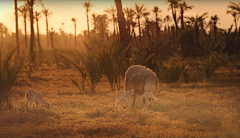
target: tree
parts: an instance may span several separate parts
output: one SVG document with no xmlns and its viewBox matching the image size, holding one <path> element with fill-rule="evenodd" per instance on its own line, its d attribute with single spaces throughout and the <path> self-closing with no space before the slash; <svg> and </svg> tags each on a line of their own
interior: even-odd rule
<svg viewBox="0 0 240 138">
<path fill-rule="evenodd" d="M 19 42 L 19 37 L 18 24 L 18 4 L 17 0 L 14 0 L 15 15 L 15 24 L 16 38 L 16 46 Z M 18 46 L 17 53 L 19 56 L 20 54 L 20 49 Z"/>
<path fill-rule="evenodd" d="M 89 15 L 88 15 L 91 7 L 93 7 L 93 6 L 90 2 L 90 0 L 86 0 L 85 2 L 81 4 L 86 10 L 85 15 L 86 13 L 87 18 L 87 22 L 88 34 L 88 38 L 90 38 L 89 24 Z"/>
<path fill-rule="evenodd" d="M 93 27 L 94 35 L 96 33 L 97 21 L 97 15 L 98 17 L 97 13 L 93 13 L 92 15 L 91 13 L 91 22 Z"/>
<path fill-rule="evenodd" d="M 75 36 L 75 49 L 77 46 L 76 33 L 76 24 L 77 18 L 71 18 L 71 22 L 72 20 L 74 24 Z"/>
<path fill-rule="evenodd" d="M 97 27 L 96 27 L 99 32 L 99 35 L 100 39 L 104 40 L 104 35 L 108 27 L 108 21 L 107 23 L 108 17 L 107 19 L 107 14 L 101 14 L 97 15 L 97 20 L 96 18 L 97 22 Z"/>
<path fill-rule="evenodd" d="M 47 40 L 47 48 L 49 48 L 49 37 L 48 34 L 49 36 L 48 32 L 49 34 L 48 27 L 48 17 L 51 17 L 51 13 L 52 14 L 54 13 L 48 9 L 46 9 L 43 5 L 43 9 L 42 12 L 46 19 L 46 26 Z"/>
<path fill-rule="evenodd" d="M 126 23 L 128 31 L 129 38 L 131 35 L 130 36 L 131 32 L 131 31 L 130 27 L 133 20 L 134 13 L 133 9 L 126 7 L 127 8 L 123 8 L 124 13 L 126 16 Z"/>
<path fill-rule="evenodd" d="M 160 29 L 158 23 L 159 19 L 158 18 L 158 13 L 161 13 L 163 11 L 161 10 L 160 10 L 158 6 L 154 6 L 153 10 L 152 10 L 155 14 L 156 30 L 156 40 L 159 36 L 160 32 L 159 33 Z"/>
<path fill-rule="evenodd" d="M 168 27 L 168 33 L 170 33 L 170 29 L 169 25 L 172 21 L 172 18 L 168 15 L 166 15 L 163 20 L 164 20 L 164 21 Z"/>
<path fill-rule="evenodd" d="M 118 23 L 120 35 L 120 43 L 121 41 L 124 48 L 128 47 L 130 43 L 128 35 L 128 31 L 126 27 L 126 20 L 125 22 L 124 14 L 122 8 L 122 4 L 121 0 L 115 0 L 115 3 L 117 11 Z M 131 53 L 131 49 L 129 47 L 126 57 L 130 58 L 132 57 Z"/>
<path fill-rule="evenodd" d="M 217 43 L 217 26 L 216 25 L 219 19 L 217 15 L 211 17 L 211 21 L 213 22 L 213 26 L 214 36 L 214 41 L 216 45 Z"/>
<path fill-rule="evenodd" d="M 54 31 L 52 26 L 51 29 L 49 32 L 51 44 L 51 48 L 55 47 L 53 45 L 53 36 L 56 34 L 55 29 Z"/>
<path fill-rule="evenodd" d="M 117 10 L 116 12 L 116 7 L 115 9 L 112 5 L 111 8 L 104 10 L 105 13 L 106 11 L 106 13 L 111 15 L 112 19 L 111 19 L 113 23 L 113 33 L 115 36 L 115 17 Z"/>
<path fill-rule="evenodd" d="M 1 38 L 0 51 L 0 55 L 3 47 L 3 35 L 6 34 L 8 29 L 7 28 L 4 24 L 0 22 L 0 30 Z"/>
<path fill-rule="evenodd" d="M 177 10 L 179 7 L 179 2 L 182 0 L 166 0 L 167 3 L 169 3 L 169 8 L 167 9 L 172 11 L 172 15 L 174 20 L 176 31 L 176 39 L 178 36 L 178 30 L 179 30 L 177 18 Z M 177 49 L 178 47 L 178 41 L 176 41 Z"/>
<path fill-rule="evenodd" d="M 140 5 L 140 3 L 137 4 L 136 2 L 134 8 L 133 6 L 134 13 L 138 21 L 139 30 L 140 42 L 141 43 L 142 43 L 141 34 L 140 19 L 140 18 L 145 17 L 149 15 L 149 11 L 148 13 L 146 6 L 145 8 L 145 4 Z"/>
<path fill-rule="evenodd" d="M 42 48 L 41 47 L 40 43 L 39 30 L 39 25 L 38 22 L 40 17 L 41 19 L 41 12 L 35 11 L 35 18 L 37 25 L 37 33 L 38 45 L 38 49 Z"/>
<path fill-rule="evenodd" d="M 184 22 L 184 12 L 188 10 L 189 9 L 191 9 L 195 6 L 188 6 L 186 2 L 184 1 L 182 1 L 184 2 L 179 4 L 180 8 L 180 13 L 181 25 L 181 29 L 184 30 L 185 29 Z"/>
<path fill-rule="evenodd" d="M 19 11 L 21 16 L 23 17 L 24 21 L 24 28 L 25 42 L 25 47 L 27 50 L 28 45 L 27 32 L 27 20 L 25 19 L 27 19 L 29 7 L 28 6 L 26 2 L 25 4 L 19 7 L 18 10 Z"/>
<path fill-rule="evenodd" d="M 235 2 L 230 2 L 230 6 L 229 4 L 228 7 L 227 14 L 231 14 L 233 16 L 235 24 L 236 30 L 237 32 L 237 22 L 240 17 L 240 1 L 239 4 L 233 3 Z"/>
</svg>

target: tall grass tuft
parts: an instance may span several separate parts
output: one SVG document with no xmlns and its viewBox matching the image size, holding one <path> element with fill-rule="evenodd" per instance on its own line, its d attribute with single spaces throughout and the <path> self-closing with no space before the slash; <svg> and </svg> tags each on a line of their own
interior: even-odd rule
<svg viewBox="0 0 240 138">
<path fill-rule="evenodd" d="M 191 67 L 196 71 L 200 73 L 205 75 L 208 80 L 220 66 L 221 67 L 223 63 L 220 59 L 218 54 L 213 54 L 210 56 L 206 56 L 205 58 L 201 57 L 198 59 L 201 61 L 194 61 L 189 63 L 190 67 Z"/>
<path fill-rule="evenodd" d="M 187 62 L 181 63 L 180 65 L 179 61 L 180 63 L 180 58 L 174 58 L 170 63 L 170 65 L 164 65 L 162 61 L 159 62 L 159 71 L 157 73 L 158 78 L 164 83 L 168 83 L 169 84 L 174 83 L 178 81 L 184 69 L 187 64 Z"/>
<path fill-rule="evenodd" d="M 22 67 L 23 59 L 18 56 L 14 55 L 15 51 L 20 47 L 21 43 L 19 43 L 14 50 L 11 51 L 6 57 L 2 56 L 2 50 L 0 50 L 1 54 L 0 55 L 0 110 L 11 109 L 12 107 L 11 101 L 10 98 L 10 93 L 13 91 L 11 90 L 14 84 L 17 79 Z"/>
</svg>

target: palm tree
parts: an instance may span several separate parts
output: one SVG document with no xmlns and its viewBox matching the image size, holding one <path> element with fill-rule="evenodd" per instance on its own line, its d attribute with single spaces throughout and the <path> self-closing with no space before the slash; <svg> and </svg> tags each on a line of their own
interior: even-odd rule
<svg viewBox="0 0 240 138">
<path fill-rule="evenodd" d="M 158 19 L 159 21 L 158 17 L 158 13 L 161 13 L 163 11 L 161 10 L 160 10 L 158 6 L 154 6 L 153 10 L 152 10 L 155 14 L 156 30 L 156 40 L 159 36 L 160 31 L 159 33 L 160 29 L 159 31 Z"/>
<path fill-rule="evenodd" d="M 2 23 L 0 21 L 0 28 L 1 40 L 0 51 L 0 55 L 2 51 L 3 45 L 3 35 L 8 32 L 6 31 L 8 30 L 6 26 Z M 0 56 L 1 58 L 1 55 Z"/>
<path fill-rule="evenodd" d="M 117 8 L 117 13 L 119 28 L 120 36 L 120 40 L 122 43 L 123 47 L 127 47 L 129 44 L 130 43 L 128 35 L 128 31 L 126 27 L 126 22 L 124 16 L 124 14 L 122 8 L 122 1 L 120 0 L 115 0 L 116 10 Z M 131 48 L 129 48 L 126 56 L 127 57 L 129 58 L 132 57 L 131 53 L 131 51 L 132 53 Z"/>
<path fill-rule="evenodd" d="M 75 36 L 75 49 L 77 47 L 76 34 L 76 24 L 77 18 L 71 18 L 71 22 L 72 20 L 74 24 Z"/>
<path fill-rule="evenodd" d="M 97 21 L 97 15 L 98 17 L 97 13 L 93 13 L 92 15 L 91 13 L 91 18 L 92 24 L 94 27 L 93 26 L 94 33 L 96 33 Z"/>
<path fill-rule="evenodd" d="M 216 14 L 215 16 L 212 16 L 211 19 L 212 23 L 213 21 L 213 25 L 214 37 L 214 41 L 216 45 L 217 43 L 217 28 L 216 23 L 217 25 L 218 20 L 220 20 Z"/>
<path fill-rule="evenodd" d="M 172 11 L 172 15 L 174 20 L 176 31 L 176 39 L 178 36 L 178 30 L 179 30 L 177 18 L 177 10 L 179 7 L 179 2 L 182 0 L 165 0 L 168 4 L 169 2 L 169 6 L 168 10 L 171 10 Z M 178 41 L 176 41 L 177 47 L 178 49 Z"/>
<path fill-rule="evenodd" d="M 62 31 L 64 31 L 64 24 L 66 23 L 62 23 Z"/>
<path fill-rule="evenodd" d="M 38 49 L 42 48 L 41 47 L 40 43 L 39 30 L 39 25 L 38 22 L 40 17 L 41 19 L 41 12 L 35 11 L 35 18 L 37 25 L 37 33 L 38 45 Z"/>
<path fill-rule="evenodd" d="M 126 23 L 128 31 L 128 32 L 129 38 L 131 33 L 130 26 L 133 19 L 134 13 L 133 9 L 126 7 L 127 8 L 123 8 L 124 13 L 126 16 Z"/>
<path fill-rule="evenodd" d="M 18 10 L 23 18 L 24 20 L 24 27 L 25 41 L 25 48 L 29 47 L 28 46 L 27 33 L 27 20 L 26 20 L 28 15 L 28 11 L 29 9 L 27 3 L 25 3 L 25 4 L 19 7 Z"/>
<path fill-rule="evenodd" d="M 114 28 L 113 33 L 115 36 L 115 18 L 116 12 L 117 12 L 115 7 L 111 6 L 112 7 L 103 11 L 106 12 L 106 13 L 111 15 L 112 17 L 112 19 L 111 19 L 113 23 L 113 30 Z"/>
<path fill-rule="evenodd" d="M 199 27 L 204 30 L 203 25 L 203 21 L 207 18 L 207 14 L 209 13 L 206 12 L 204 13 L 200 16 L 199 17 L 197 13 L 196 17 L 191 16 L 193 17 L 184 17 L 187 18 L 189 20 L 194 27 L 194 28 L 195 32 L 194 30 L 195 36 L 194 43 L 197 48 L 198 44 L 199 32 Z"/>
<path fill-rule="evenodd" d="M 172 18 L 168 15 L 166 15 L 163 20 L 164 20 L 164 21 L 168 27 L 168 33 L 170 33 L 170 29 L 169 25 L 172 21 Z"/>
<path fill-rule="evenodd" d="M 235 24 L 236 30 L 237 32 L 237 22 L 240 17 L 240 1 L 239 4 L 233 3 L 235 2 L 230 2 L 230 6 L 229 4 L 228 7 L 227 14 L 231 14 L 233 16 Z"/>
<path fill-rule="evenodd" d="M 96 18 L 97 22 L 97 30 L 99 31 L 99 35 L 100 39 L 104 40 L 104 35 L 108 27 L 108 21 L 107 23 L 108 17 L 107 19 L 107 14 L 100 14 L 98 15 L 97 16 L 97 20 Z"/>
<path fill-rule="evenodd" d="M 86 0 L 85 2 L 81 4 L 86 10 L 85 15 L 86 13 L 87 18 L 87 22 L 88 34 L 88 38 L 90 38 L 89 24 L 89 16 L 88 15 L 91 7 L 93 7 L 93 5 L 89 2 L 92 0 Z"/>
<path fill-rule="evenodd" d="M 47 10 L 44 6 L 42 11 L 46 19 L 46 26 L 47 40 L 47 48 L 49 48 L 49 37 L 48 34 L 49 36 L 48 32 L 49 34 L 48 27 L 48 17 L 51 17 L 51 13 L 52 14 L 54 13 L 48 9 Z"/>
<path fill-rule="evenodd" d="M 49 32 L 51 44 L 51 48 L 55 47 L 53 45 L 53 37 L 56 33 L 55 29 L 54 31 L 52 26 L 51 29 Z"/>
<path fill-rule="evenodd" d="M 188 6 L 186 2 L 184 1 L 182 1 L 184 2 L 179 4 L 180 8 L 180 12 L 181 24 L 181 29 L 184 30 L 185 29 L 184 22 L 184 12 L 188 10 L 189 9 L 191 9 L 195 6 Z"/>
<path fill-rule="evenodd" d="M 138 21 L 139 31 L 140 39 L 140 43 L 142 43 L 141 34 L 140 19 L 140 18 L 145 17 L 149 15 L 149 11 L 148 13 L 146 6 L 145 8 L 145 4 L 140 5 L 140 3 L 137 4 L 136 2 L 134 8 L 133 6 L 134 13 L 136 17 L 136 18 Z"/>
<path fill-rule="evenodd" d="M 17 0 L 14 0 L 15 16 L 15 22 L 16 36 L 16 46 L 19 42 L 19 38 L 18 25 L 18 4 Z M 20 54 L 20 49 L 18 46 L 17 53 L 19 56 Z"/>
</svg>

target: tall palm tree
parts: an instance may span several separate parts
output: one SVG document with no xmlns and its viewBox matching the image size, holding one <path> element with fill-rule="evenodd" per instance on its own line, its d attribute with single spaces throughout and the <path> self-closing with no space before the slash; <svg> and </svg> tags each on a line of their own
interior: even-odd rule
<svg viewBox="0 0 240 138">
<path fill-rule="evenodd" d="M 188 6 L 186 2 L 184 1 L 182 1 L 184 2 L 179 4 L 180 8 L 180 12 L 181 24 L 181 29 L 184 30 L 185 29 L 184 22 L 184 12 L 188 10 L 189 9 L 191 9 L 195 6 Z"/>
<path fill-rule="evenodd" d="M 161 13 L 163 11 L 161 10 L 160 10 L 158 6 L 154 6 L 153 10 L 152 10 L 155 14 L 156 30 L 156 40 L 159 36 L 159 32 L 160 34 L 159 30 L 160 32 L 158 22 L 159 21 L 158 17 L 158 13 Z"/>
<path fill-rule="evenodd" d="M 76 24 L 77 18 L 71 18 L 71 22 L 72 20 L 74 24 L 75 36 L 75 49 L 77 47 L 76 34 Z"/>
<path fill-rule="evenodd" d="M 28 6 L 26 2 L 25 4 L 19 7 L 18 10 L 19 11 L 21 16 L 23 17 L 24 21 L 24 28 L 25 42 L 25 48 L 29 47 L 28 46 L 27 33 L 27 20 L 25 19 L 27 19 L 29 7 Z"/>
<path fill-rule="evenodd" d="M 176 37 L 175 38 L 179 37 L 178 36 L 178 30 L 179 30 L 177 18 L 177 10 L 179 7 L 179 2 L 182 0 L 165 0 L 168 4 L 169 2 L 169 6 L 168 10 L 171 10 L 172 11 L 172 15 L 174 20 L 176 31 Z M 178 41 L 176 41 L 177 47 L 178 49 Z"/>
<path fill-rule="evenodd" d="M 239 4 L 233 3 L 235 2 L 230 2 L 230 6 L 229 4 L 228 7 L 227 14 L 231 14 L 233 16 L 235 24 L 236 30 L 237 32 L 237 22 L 240 17 L 240 1 Z"/>
<path fill-rule="evenodd" d="M 48 9 L 47 10 L 44 6 L 42 12 L 46 19 L 46 26 L 47 40 L 47 48 L 49 48 L 49 37 L 48 24 L 48 18 L 52 16 L 51 15 L 54 13 Z"/>
<path fill-rule="evenodd" d="M 167 24 L 165 25 L 168 26 L 168 33 L 170 33 L 170 29 L 169 25 L 172 21 L 172 18 L 168 15 L 166 15 L 163 20 L 165 20 L 163 21 Z"/>
<path fill-rule="evenodd" d="M 86 0 L 85 2 L 81 4 L 86 10 L 85 15 L 86 13 L 87 18 L 87 22 L 88 34 L 88 38 L 90 38 L 89 24 L 89 15 L 88 15 L 90 11 L 90 8 L 93 7 L 92 3 L 89 2 L 92 0 Z"/>
<path fill-rule="evenodd" d="M 99 31 L 99 35 L 100 39 L 104 40 L 104 35 L 108 27 L 108 23 L 107 19 L 108 21 L 107 14 L 100 14 L 98 15 L 97 16 L 97 20 L 96 18 L 97 22 L 97 30 Z"/>
<path fill-rule="evenodd" d="M 41 19 L 41 12 L 36 11 L 33 13 L 35 13 L 34 17 L 35 15 L 35 19 L 37 24 L 37 33 L 38 45 L 38 49 L 42 48 L 41 47 L 40 43 L 39 30 L 39 23 L 38 22 L 40 17 Z"/>
<path fill-rule="evenodd" d="M 103 11 L 106 12 L 106 13 L 111 15 L 112 19 L 111 19 L 113 23 L 113 33 L 115 36 L 115 16 L 117 11 L 115 7 L 111 6 L 112 7 L 105 10 Z"/>
<path fill-rule="evenodd" d="M 98 17 L 97 13 L 93 13 L 92 15 L 91 13 L 91 20 L 93 27 L 94 33 L 96 33 L 97 21 L 97 15 Z"/>
<path fill-rule="evenodd" d="M 214 41 L 216 45 L 217 43 L 217 28 L 216 23 L 217 25 L 218 20 L 220 20 L 216 14 L 215 16 L 212 16 L 211 19 L 212 23 L 213 21 L 213 25 L 214 37 Z"/>
<path fill-rule="evenodd" d="M 131 23 L 133 20 L 134 13 L 133 9 L 126 7 L 127 8 L 123 8 L 124 13 L 126 16 L 126 23 L 128 31 L 128 34 L 130 38 L 131 30 L 130 29 Z"/>
<path fill-rule="evenodd" d="M 14 0 L 15 15 L 15 24 L 16 38 L 16 46 L 19 42 L 19 36 L 18 23 L 18 4 L 17 0 Z M 17 53 L 19 56 L 20 54 L 20 49 L 18 46 Z"/>
<path fill-rule="evenodd" d="M 54 31 L 52 26 L 51 29 L 49 32 L 51 44 L 51 48 L 55 47 L 53 45 L 53 37 L 56 33 L 55 29 Z"/>
<path fill-rule="evenodd" d="M 149 11 L 148 13 L 146 6 L 145 8 L 145 4 L 140 5 L 140 3 L 137 4 L 136 2 L 134 8 L 133 6 L 134 13 L 136 17 L 137 21 L 138 19 L 139 32 L 140 40 L 140 44 L 142 42 L 141 35 L 140 18 L 145 17 L 149 15 Z"/>
<path fill-rule="evenodd" d="M 120 40 L 122 43 L 123 47 L 127 47 L 129 44 L 130 43 L 128 35 L 128 31 L 126 27 L 126 22 L 125 20 L 123 11 L 122 6 L 122 1 L 120 0 L 115 0 L 116 10 L 117 8 L 117 13 L 119 28 L 120 36 Z M 126 56 L 127 57 L 129 58 L 132 57 L 131 53 L 131 51 L 132 53 L 131 48 L 129 48 Z"/>
<path fill-rule="evenodd" d="M 0 51 L 0 55 L 2 51 L 3 45 L 3 35 L 8 32 L 6 31 L 8 30 L 6 26 L 2 23 L 0 21 L 0 28 L 1 40 Z M 0 56 L 1 58 L 1 55 Z"/>
<path fill-rule="evenodd" d="M 195 29 L 194 34 L 195 34 L 194 37 L 194 44 L 197 48 L 198 44 L 199 32 L 199 27 L 201 27 L 201 29 L 205 29 L 203 27 L 203 21 L 207 18 L 207 14 L 209 13 L 206 12 L 201 15 L 199 17 L 197 13 L 196 17 L 191 16 L 193 17 L 184 17 L 187 18 L 189 20 L 194 27 L 194 31 Z"/>
</svg>

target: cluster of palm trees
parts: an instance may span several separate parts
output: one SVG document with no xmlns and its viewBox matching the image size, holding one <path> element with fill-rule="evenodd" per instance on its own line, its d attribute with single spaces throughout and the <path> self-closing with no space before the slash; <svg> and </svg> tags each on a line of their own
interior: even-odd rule
<svg viewBox="0 0 240 138">
<path fill-rule="evenodd" d="M 147 45 L 149 41 L 170 40 L 165 38 L 171 38 L 172 44 L 175 49 L 179 49 L 182 45 L 180 44 L 178 39 L 183 31 L 192 28 L 194 31 L 194 38 L 193 42 L 195 47 L 199 47 L 199 39 L 202 39 L 202 35 L 206 40 L 210 37 L 210 32 L 213 32 L 214 43 L 217 44 L 218 42 L 218 36 L 219 28 L 217 28 L 218 21 L 220 20 L 217 15 L 211 16 L 210 20 L 207 22 L 208 13 L 205 13 L 198 15 L 190 17 L 185 17 L 185 11 L 190 10 L 195 6 L 189 6 L 185 1 L 179 0 L 165 0 L 169 5 L 168 9 L 171 13 L 171 15 L 167 15 L 162 19 L 160 15 L 162 11 L 158 6 L 154 6 L 150 11 L 145 4 L 136 3 L 130 7 L 123 8 L 121 0 L 115 0 L 115 6 L 111 6 L 111 7 L 104 10 L 105 14 L 90 13 L 93 6 L 90 0 L 86 0 L 85 2 L 81 3 L 82 7 L 86 9 L 87 25 L 87 29 L 84 33 L 88 39 L 91 37 L 91 34 L 98 34 L 99 38 L 103 39 L 106 34 L 115 35 L 113 36 L 120 34 L 120 37 L 125 44 L 124 45 L 128 45 L 132 40 L 139 49 L 139 46 Z M 30 55 L 33 51 L 33 49 L 37 41 L 38 48 L 41 48 L 39 33 L 39 29 L 38 22 L 41 17 L 45 15 L 46 25 L 46 33 L 47 47 L 49 47 L 49 34 L 53 29 L 49 31 L 48 23 L 48 19 L 53 13 L 52 11 L 44 7 L 40 0 L 25 0 L 25 4 L 19 7 L 17 5 L 17 0 L 14 0 L 15 4 L 16 28 L 16 43 L 19 43 L 18 28 L 18 13 L 24 20 L 25 47 L 28 48 L 27 31 L 26 32 L 27 24 L 27 19 L 31 20 L 30 21 L 31 36 L 30 39 Z M 231 2 L 228 6 L 227 14 L 231 14 L 233 16 L 235 27 L 235 31 L 238 32 L 237 22 L 240 16 L 240 3 L 238 4 Z M 43 7 L 42 11 L 34 11 L 33 4 L 39 3 Z M 75 34 L 75 48 L 77 45 L 76 30 L 76 26 L 77 18 L 71 18 L 74 24 Z M 34 22 L 36 22 L 37 37 L 35 38 L 33 26 Z M 112 33 L 108 30 L 110 22 L 112 22 L 113 29 Z M 154 15 L 155 19 L 151 20 L 151 15 Z M 91 24 L 93 29 L 90 29 L 90 22 Z M 137 29 L 137 33 L 135 32 Z M 206 31 L 211 30 L 208 32 Z M 36 38 L 37 40 L 35 43 Z"/>
</svg>

